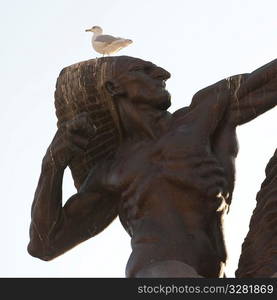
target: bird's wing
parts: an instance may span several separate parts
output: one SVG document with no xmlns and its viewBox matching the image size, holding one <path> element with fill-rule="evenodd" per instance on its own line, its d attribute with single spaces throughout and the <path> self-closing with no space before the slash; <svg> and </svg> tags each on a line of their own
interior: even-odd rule
<svg viewBox="0 0 277 300">
<path fill-rule="evenodd" d="M 110 44 L 111 43 L 119 39 L 110 35 L 100 35 L 95 38 L 95 42 L 101 42 Z"/>
</svg>

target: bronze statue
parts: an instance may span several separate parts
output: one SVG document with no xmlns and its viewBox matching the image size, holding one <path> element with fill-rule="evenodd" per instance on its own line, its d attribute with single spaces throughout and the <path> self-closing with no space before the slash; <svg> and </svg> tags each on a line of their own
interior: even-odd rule
<svg viewBox="0 0 277 300">
<path fill-rule="evenodd" d="M 236 136 L 236 126 L 246 123 L 273 107 L 277 104 L 277 59 L 250 74 L 236 75 L 220 81 L 196 93 L 189 107 L 182 108 L 171 114 L 167 110 L 171 104 L 170 95 L 165 88 L 165 81 L 171 76 L 167 71 L 149 62 L 127 56 L 118 56 L 86 61 L 64 68 L 57 81 L 55 100 L 58 123 L 58 130 L 43 159 L 41 174 L 32 207 L 32 218 L 28 250 L 30 254 L 44 260 L 50 260 L 101 232 L 118 216 L 122 224 L 131 237 L 132 251 L 126 269 L 126 277 L 223 277 L 226 253 L 222 229 L 224 216 L 231 202 L 235 175 L 234 161 L 238 151 Z M 68 165 L 71 169 L 77 192 L 62 207 L 62 185 L 64 170 Z"/>
<path fill-rule="evenodd" d="M 236 272 L 236 276 L 240 278 L 262 278 L 277 277 L 277 227 L 274 226 L 277 224 L 277 148 L 266 168 L 266 177 L 261 186 L 261 188 L 257 195 L 257 204 L 252 215 L 250 225 L 250 229 L 246 237 L 242 247 L 242 252 L 240 257 L 238 269 Z"/>
</svg>

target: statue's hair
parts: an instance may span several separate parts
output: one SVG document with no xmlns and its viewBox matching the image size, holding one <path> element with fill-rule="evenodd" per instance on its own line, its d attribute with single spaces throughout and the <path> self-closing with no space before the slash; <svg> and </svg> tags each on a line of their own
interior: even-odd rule
<svg viewBox="0 0 277 300">
<path fill-rule="evenodd" d="M 261 186 L 261 188 L 257 195 L 257 204 L 250 221 L 249 230 L 242 247 L 242 252 L 240 257 L 238 269 L 236 272 L 236 276 L 241 278 L 248 277 L 256 278 L 263 277 L 271 277 L 277 270 L 277 148 L 274 155 L 270 160 L 266 168 L 266 177 Z"/>
<path fill-rule="evenodd" d="M 80 114 L 87 112 L 92 121 L 96 130 L 96 135 L 92 137 L 86 151 L 73 159 L 69 166 L 73 177 L 74 183 L 77 189 L 81 186 L 91 169 L 96 163 L 113 155 L 119 145 L 121 137 L 121 132 L 119 118 L 112 98 L 104 87 L 105 81 L 112 77 L 114 73 L 116 63 L 125 57 L 103 57 L 105 58 L 93 59 L 74 64 L 63 69 L 57 79 L 55 95 L 55 102 L 56 114 L 58 119 L 57 126 L 60 127 L 68 121 L 72 120 Z"/>
</svg>

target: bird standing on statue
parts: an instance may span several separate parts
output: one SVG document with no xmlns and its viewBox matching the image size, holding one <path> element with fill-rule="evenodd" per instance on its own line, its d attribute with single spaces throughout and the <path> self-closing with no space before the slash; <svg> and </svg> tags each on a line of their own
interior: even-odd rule
<svg viewBox="0 0 277 300">
<path fill-rule="evenodd" d="M 106 35 L 102 34 L 103 32 L 102 28 L 98 26 L 94 26 L 90 29 L 86 29 L 86 32 L 92 32 L 94 33 L 92 39 L 92 46 L 95 51 L 99 53 L 104 55 L 108 55 L 113 54 L 132 43 L 132 40 L 119 37 L 115 37 L 110 35 Z"/>
</svg>

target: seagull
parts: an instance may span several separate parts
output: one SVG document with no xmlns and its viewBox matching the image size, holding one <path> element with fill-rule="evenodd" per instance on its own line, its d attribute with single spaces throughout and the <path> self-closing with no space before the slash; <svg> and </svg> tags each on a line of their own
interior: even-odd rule
<svg viewBox="0 0 277 300">
<path fill-rule="evenodd" d="M 115 37 L 110 35 L 106 35 L 102 34 L 103 32 L 102 28 L 99 26 L 94 26 L 90 29 L 86 29 L 85 31 L 88 32 L 92 32 L 94 33 L 92 39 L 92 46 L 96 52 L 97 52 L 104 55 L 109 55 L 118 52 L 118 51 L 132 43 L 133 41 L 129 39 L 125 39 L 120 37 Z"/>
</svg>

